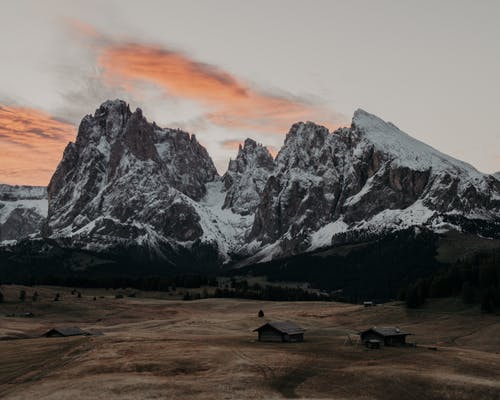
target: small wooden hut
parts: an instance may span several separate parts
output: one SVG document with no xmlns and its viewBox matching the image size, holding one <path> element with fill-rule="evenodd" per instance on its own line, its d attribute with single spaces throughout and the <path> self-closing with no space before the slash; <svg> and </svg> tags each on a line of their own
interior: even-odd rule
<svg viewBox="0 0 500 400">
<path fill-rule="evenodd" d="M 362 342 L 366 345 L 369 343 L 374 343 L 375 340 L 386 346 L 402 346 L 406 345 L 406 337 L 412 334 L 411 333 L 405 332 L 400 329 L 396 327 L 373 327 L 359 333 Z"/>
<path fill-rule="evenodd" d="M 304 339 L 304 335 L 305 329 L 290 321 L 286 321 L 284 322 L 269 322 L 254 330 L 254 331 L 258 332 L 258 341 L 275 342 L 302 342 Z"/>
</svg>

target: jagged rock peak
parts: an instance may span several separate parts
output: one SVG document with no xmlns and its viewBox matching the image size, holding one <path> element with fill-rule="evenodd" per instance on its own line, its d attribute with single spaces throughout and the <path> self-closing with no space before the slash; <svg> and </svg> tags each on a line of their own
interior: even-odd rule
<svg viewBox="0 0 500 400">
<path fill-rule="evenodd" d="M 248 138 L 244 141 L 243 148 L 240 144 L 237 156 L 235 160 L 231 160 L 228 167 L 228 170 L 242 172 L 242 170 L 249 166 L 264 167 L 262 168 L 273 169 L 273 158 L 269 151 L 266 147 L 252 139 Z"/>
<path fill-rule="evenodd" d="M 323 140 L 329 133 L 328 128 L 310 121 L 304 122 L 300 121 L 293 124 L 290 129 L 286 136 L 285 145 L 288 141 L 292 140 L 311 141 L 321 138 Z"/>
<path fill-rule="evenodd" d="M 205 148 L 198 143 L 195 136 L 179 130 L 160 128 L 155 124 L 148 122 L 139 108 L 133 114 L 124 100 L 105 101 L 93 115 L 86 116 L 80 125 L 76 144 L 70 143 L 65 150 L 63 158 L 49 184 L 49 204 L 47 234 L 58 236 L 78 233 L 93 236 L 100 232 L 118 232 L 117 237 L 127 240 L 134 240 L 145 234 L 150 229 L 181 241 L 193 240 L 202 234 L 191 200 L 198 201 L 207 193 L 206 183 L 213 181 L 217 174 L 215 167 Z M 182 227 L 174 232 L 170 230 L 177 224 Z"/>
<path fill-rule="evenodd" d="M 126 110 L 130 111 L 130 107 L 129 107 L 128 103 L 123 100 L 119 99 L 116 99 L 112 100 L 107 100 L 102 103 L 96 111 L 113 110 Z"/>
<path fill-rule="evenodd" d="M 230 160 L 227 172 L 223 177 L 224 185 L 227 191 L 223 208 L 229 208 L 234 212 L 244 215 L 253 212 L 257 206 L 260 200 L 260 195 L 270 174 L 273 172 L 275 166 L 273 158 L 268 149 L 264 146 L 249 138 L 244 141 L 243 148 L 240 144 L 236 159 Z"/>
<path fill-rule="evenodd" d="M 257 143 L 256 141 L 250 138 L 246 138 L 243 145 L 243 148 L 252 148 L 252 149 L 256 148 L 258 144 Z M 241 145 L 240 143 L 239 149 L 241 150 Z"/>
<path fill-rule="evenodd" d="M 326 151 L 330 151 L 327 145 L 332 139 L 333 136 L 326 127 L 310 122 L 296 122 L 291 128 L 286 136 L 284 144 L 280 150 L 275 160 L 278 165 L 280 170 L 287 170 L 293 168 L 303 168 L 307 165 L 311 165 L 311 157 L 319 162 L 322 158 L 322 154 Z"/>
</svg>

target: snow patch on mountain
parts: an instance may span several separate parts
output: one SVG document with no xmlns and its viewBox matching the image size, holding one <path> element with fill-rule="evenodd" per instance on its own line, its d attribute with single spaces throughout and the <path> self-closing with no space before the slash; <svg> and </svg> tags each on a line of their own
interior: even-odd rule
<svg viewBox="0 0 500 400">
<path fill-rule="evenodd" d="M 223 182 L 219 179 L 206 184 L 207 194 L 201 199 L 199 203 L 192 203 L 200 216 L 200 224 L 203 230 L 203 241 L 216 243 L 220 254 L 226 262 L 230 260 L 230 254 L 235 252 L 244 242 L 246 233 L 253 223 L 253 215 L 240 215 L 227 208 L 222 208 L 226 194 Z"/>
<path fill-rule="evenodd" d="M 440 173 L 450 171 L 454 173 L 462 175 L 464 185 L 470 182 L 477 184 L 482 187 L 484 180 L 484 175 L 478 171 L 471 165 L 447 155 L 405 133 L 393 124 L 385 121 L 380 118 L 361 109 L 355 111 L 352 122 L 358 129 L 361 133 L 363 138 L 374 144 L 378 150 L 387 154 L 391 157 L 394 164 L 420 171 L 425 171 L 430 169 L 435 173 Z"/>
<path fill-rule="evenodd" d="M 321 248 L 331 246 L 334 235 L 345 232 L 349 229 L 349 225 L 347 224 L 341 218 L 337 220 L 326 225 L 319 229 L 315 232 L 311 234 L 310 239 L 310 245 L 307 251 L 312 251 Z"/>
</svg>

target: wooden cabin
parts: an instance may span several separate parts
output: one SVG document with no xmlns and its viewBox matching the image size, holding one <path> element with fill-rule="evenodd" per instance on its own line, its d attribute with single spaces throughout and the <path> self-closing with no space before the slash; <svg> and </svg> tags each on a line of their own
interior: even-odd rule
<svg viewBox="0 0 500 400">
<path fill-rule="evenodd" d="M 43 334 L 42 336 L 49 337 L 60 337 L 81 336 L 87 336 L 91 334 L 85 331 L 84 331 L 77 327 L 63 327 L 61 328 L 55 328 L 51 329 Z"/>
<path fill-rule="evenodd" d="M 258 341 L 275 342 L 302 342 L 304 339 L 304 334 L 305 330 L 293 322 L 289 321 L 283 322 L 269 322 L 254 330 L 258 332 Z"/>
<path fill-rule="evenodd" d="M 406 337 L 412 334 L 411 333 L 405 332 L 400 329 L 396 327 L 374 327 L 359 333 L 362 343 L 366 345 L 369 343 L 373 343 L 373 341 L 378 341 L 382 344 L 386 346 L 402 346 L 406 345 Z"/>
</svg>

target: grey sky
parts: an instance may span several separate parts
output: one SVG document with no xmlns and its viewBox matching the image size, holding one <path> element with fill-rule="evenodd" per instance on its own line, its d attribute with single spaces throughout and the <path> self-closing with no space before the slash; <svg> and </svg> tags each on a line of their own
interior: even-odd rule
<svg viewBox="0 0 500 400">
<path fill-rule="evenodd" d="M 284 135 L 217 126 L 203 120 L 200 104 L 166 95 L 161 89 L 145 83 L 139 94 L 111 87 L 104 87 L 97 77 L 100 72 L 91 48 L 70 26 L 69 21 L 79 21 L 93 27 L 101 34 L 118 41 L 140 43 L 178 50 L 194 60 L 214 65 L 261 91 L 303 99 L 331 110 L 339 122 L 349 123 L 353 111 L 359 107 L 393 122 L 403 130 L 444 152 L 471 163 L 483 172 L 500 171 L 500 126 L 498 119 L 500 84 L 500 1 L 255 1 L 54 1 L 21 1 L 3 2 L 0 17 L 0 103 L 33 107 L 74 122 L 93 110 L 107 97 L 121 97 L 142 108 L 146 116 L 162 125 L 180 125 L 194 130 L 201 142 L 207 146 L 221 173 L 235 152 L 223 146 L 225 140 L 243 140 L 247 135 L 277 148 L 283 143 Z"/>
</svg>

